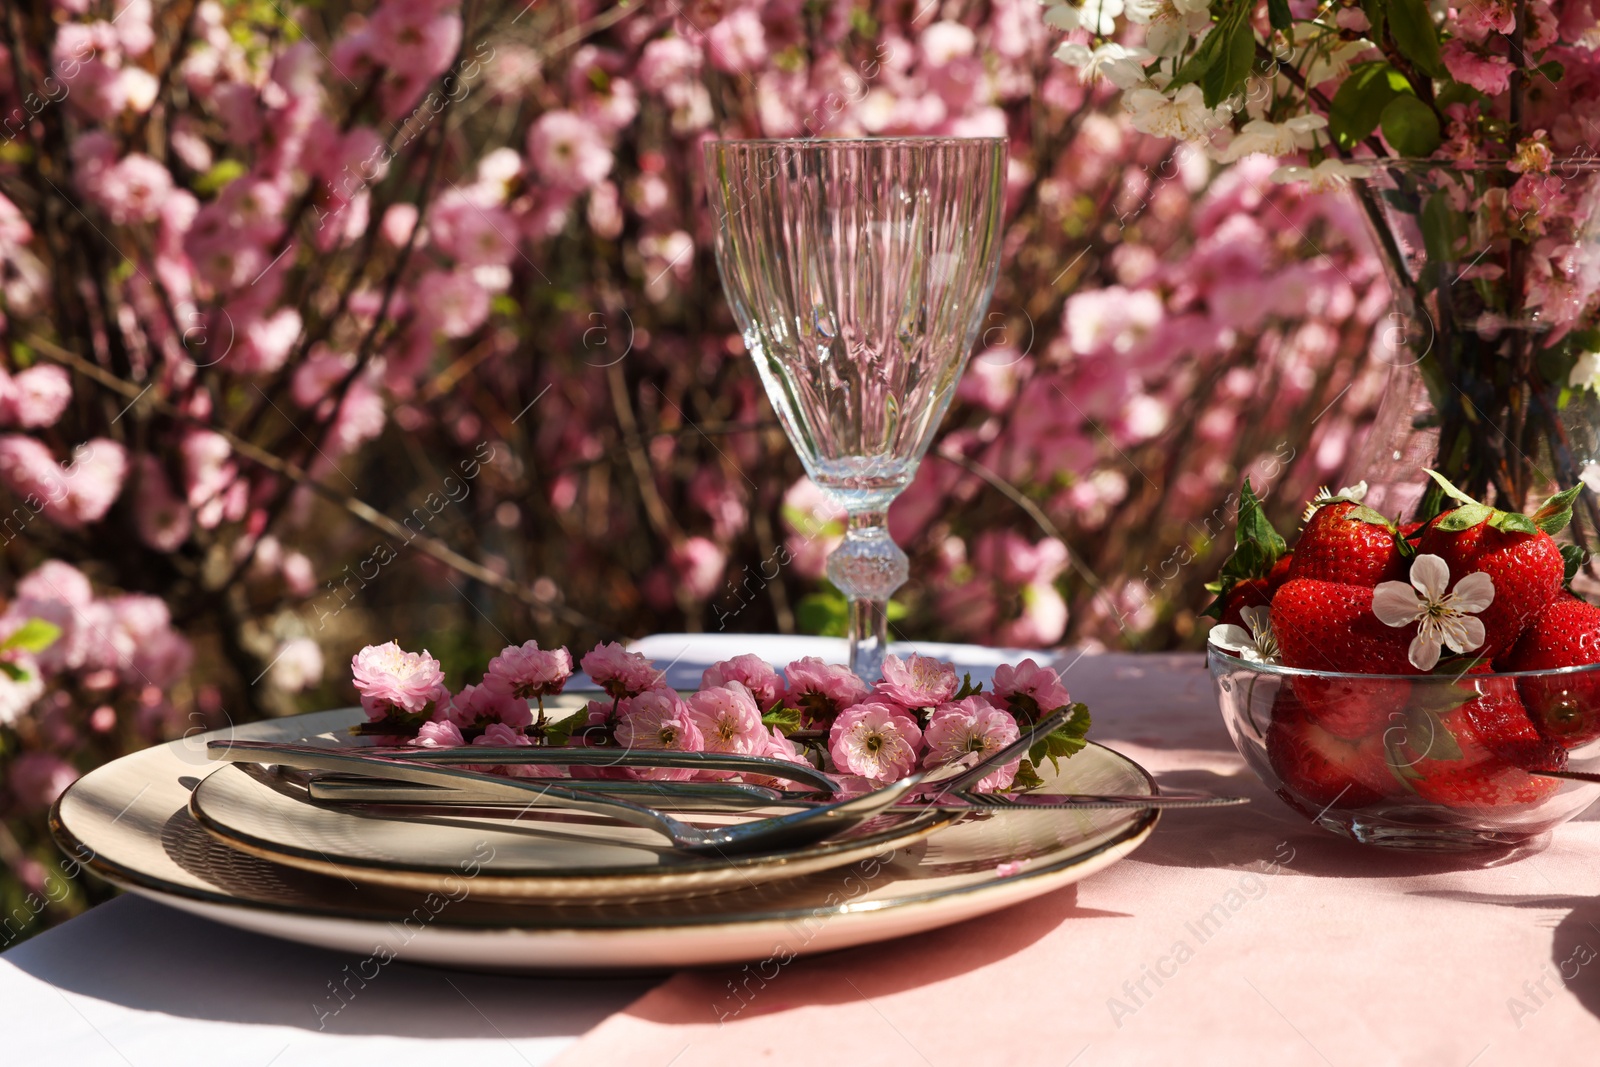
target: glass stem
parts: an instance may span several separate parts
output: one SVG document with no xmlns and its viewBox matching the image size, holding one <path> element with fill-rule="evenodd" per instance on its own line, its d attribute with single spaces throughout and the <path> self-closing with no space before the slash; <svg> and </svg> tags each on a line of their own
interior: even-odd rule
<svg viewBox="0 0 1600 1067">
<path fill-rule="evenodd" d="M 905 581 L 909 572 L 909 559 L 890 537 L 887 527 L 886 510 L 854 511 L 849 516 L 845 541 L 828 557 L 827 576 L 851 601 L 848 626 L 850 668 L 868 683 L 878 681 L 887 649 L 887 607 L 890 597 Z"/>
</svg>

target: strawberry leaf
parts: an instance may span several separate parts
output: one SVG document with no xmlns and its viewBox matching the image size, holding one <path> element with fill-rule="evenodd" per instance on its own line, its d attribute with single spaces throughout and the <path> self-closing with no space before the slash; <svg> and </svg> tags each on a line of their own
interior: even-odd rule
<svg viewBox="0 0 1600 1067">
<path fill-rule="evenodd" d="M 1222 617 L 1226 599 L 1233 586 L 1244 580 L 1266 577 L 1287 549 L 1287 544 L 1265 516 L 1260 500 L 1255 494 L 1247 477 L 1241 490 L 1235 537 L 1236 544 L 1234 552 L 1222 566 L 1217 582 L 1206 587 L 1218 597 L 1202 614 L 1214 618 Z"/>
<path fill-rule="evenodd" d="M 1463 754 L 1455 738 L 1444 724 L 1441 713 L 1477 698 L 1475 691 L 1457 703 L 1449 703 L 1456 698 L 1454 694 L 1437 694 L 1425 700 L 1424 704 L 1441 704 L 1445 707 L 1413 706 L 1404 713 L 1404 745 L 1414 753 L 1418 760 L 1425 759 L 1456 761 L 1463 759 Z"/>
<path fill-rule="evenodd" d="M 1495 510 L 1489 521 L 1490 526 L 1501 531 L 1511 533 L 1519 533 L 1531 535 L 1539 532 L 1539 528 L 1533 519 L 1526 515 L 1520 513 L 1499 511 Z M 1570 519 L 1570 509 L 1568 515 Z"/>
<path fill-rule="evenodd" d="M 1564 573 L 1563 584 L 1570 590 L 1570 584 L 1578 572 L 1588 560 L 1589 554 L 1580 546 L 1568 544 L 1562 544 L 1560 550 L 1564 563 Z"/>
<path fill-rule="evenodd" d="M 1474 528 L 1495 515 L 1495 509 L 1481 503 L 1471 502 L 1454 509 L 1438 520 L 1435 528 L 1442 532 L 1459 532 Z"/>
<path fill-rule="evenodd" d="M 1464 505 L 1471 505 L 1480 503 L 1461 490 L 1442 475 L 1431 469 L 1425 469 L 1425 473 L 1429 475 L 1449 497 Z"/>
<path fill-rule="evenodd" d="M 1393 531 L 1397 528 L 1388 518 L 1370 507 L 1359 505 L 1345 514 L 1346 518 L 1385 528 Z"/>
<path fill-rule="evenodd" d="M 1529 517 L 1532 523 L 1545 533 L 1553 535 L 1566 527 L 1571 520 L 1574 501 L 1584 487 L 1581 483 L 1550 497 Z"/>
</svg>

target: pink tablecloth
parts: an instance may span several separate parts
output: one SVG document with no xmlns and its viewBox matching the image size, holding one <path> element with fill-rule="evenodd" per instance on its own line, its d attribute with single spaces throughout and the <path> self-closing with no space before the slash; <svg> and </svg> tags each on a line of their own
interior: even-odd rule
<svg viewBox="0 0 1600 1067">
<path fill-rule="evenodd" d="M 1368 849 L 1313 828 L 1270 795 L 1244 767 L 1222 728 L 1201 657 L 1107 655 L 1082 658 L 1066 674 L 1074 697 L 1091 703 L 1098 737 L 1156 772 L 1163 786 L 1246 793 L 1256 800 L 1248 808 L 1168 814 L 1149 841 L 1125 863 L 1032 903 L 930 934 L 791 962 L 737 1015 L 719 1024 L 737 969 L 680 973 L 593 1029 L 558 1060 L 560 1065 L 932 1065 L 1045 1064 L 1084 1067 L 1118 1064 L 1425 1065 L 1429 1067 L 1594 1063 L 1600 1050 L 1600 829 L 1590 815 L 1557 830 L 1547 848 L 1500 866 Z"/>
</svg>

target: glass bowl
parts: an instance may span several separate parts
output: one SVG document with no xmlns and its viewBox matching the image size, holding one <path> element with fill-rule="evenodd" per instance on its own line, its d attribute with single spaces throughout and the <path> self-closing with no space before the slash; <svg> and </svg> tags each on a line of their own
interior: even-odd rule
<svg viewBox="0 0 1600 1067">
<path fill-rule="evenodd" d="M 1532 774 L 1539 769 L 1600 770 L 1600 665 L 1532 672 L 1405 676 L 1316 672 L 1244 660 L 1212 647 L 1207 652 L 1217 701 L 1235 746 L 1256 774 L 1290 806 L 1321 827 L 1363 843 L 1409 849 L 1456 850 L 1516 847 L 1576 816 L 1600 796 L 1600 785 Z"/>
</svg>

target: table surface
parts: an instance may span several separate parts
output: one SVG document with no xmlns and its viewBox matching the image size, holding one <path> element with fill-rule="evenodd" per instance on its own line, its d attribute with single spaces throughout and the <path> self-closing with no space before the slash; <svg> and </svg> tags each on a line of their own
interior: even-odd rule
<svg viewBox="0 0 1600 1067">
<path fill-rule="evenodd" d="M 1127 860 L 1080 883 L 1003 912 L 916 937 L 793 961 L 765 982 L 728 967 L 643 979 L 526 978 L 477 975 L 395 963 L 319 1031 L 316 1008 L 348 960 L 340 955 L 233 930 L 126 895 L 0 956 L 0 1015 L 5 1063 L 182 1067 L 188 1064 L 298 1065 L 523 1064 L 813 1064 L 824 1047 L 827 1061 L 872 1065 L 1239 1063 L 1344 1067 L 1374 1063 L 1488 1067 L 1497 1064 L 1593 1062 L 1600 1035 L 1600 834 L 1594 811 L 1557 830 L 1542 849 L 1494 866 L 1469 858 L 1397 854 L 1350 844 L 1311 826 L 1266 792 L 1245 768 L 1224 732 L 1199 655 L 1060 655 L 1069 689 L 1095 711 L 1094 736 L 1146 765 L 1166 787 L 1249 794 L 1250 807 L 1168 813 L 1148 842 Z M 843 658 L 838 644 L 814 639 L 660 635 L 639 644 L 660 663 L 675 661 L 674 684 L 693 684 L 705 662 L 753 650 L 781 664 L 806 653 Z M 943 645 L 938 651 L 979 673 L 1021 653 Z"/>
</svg>

